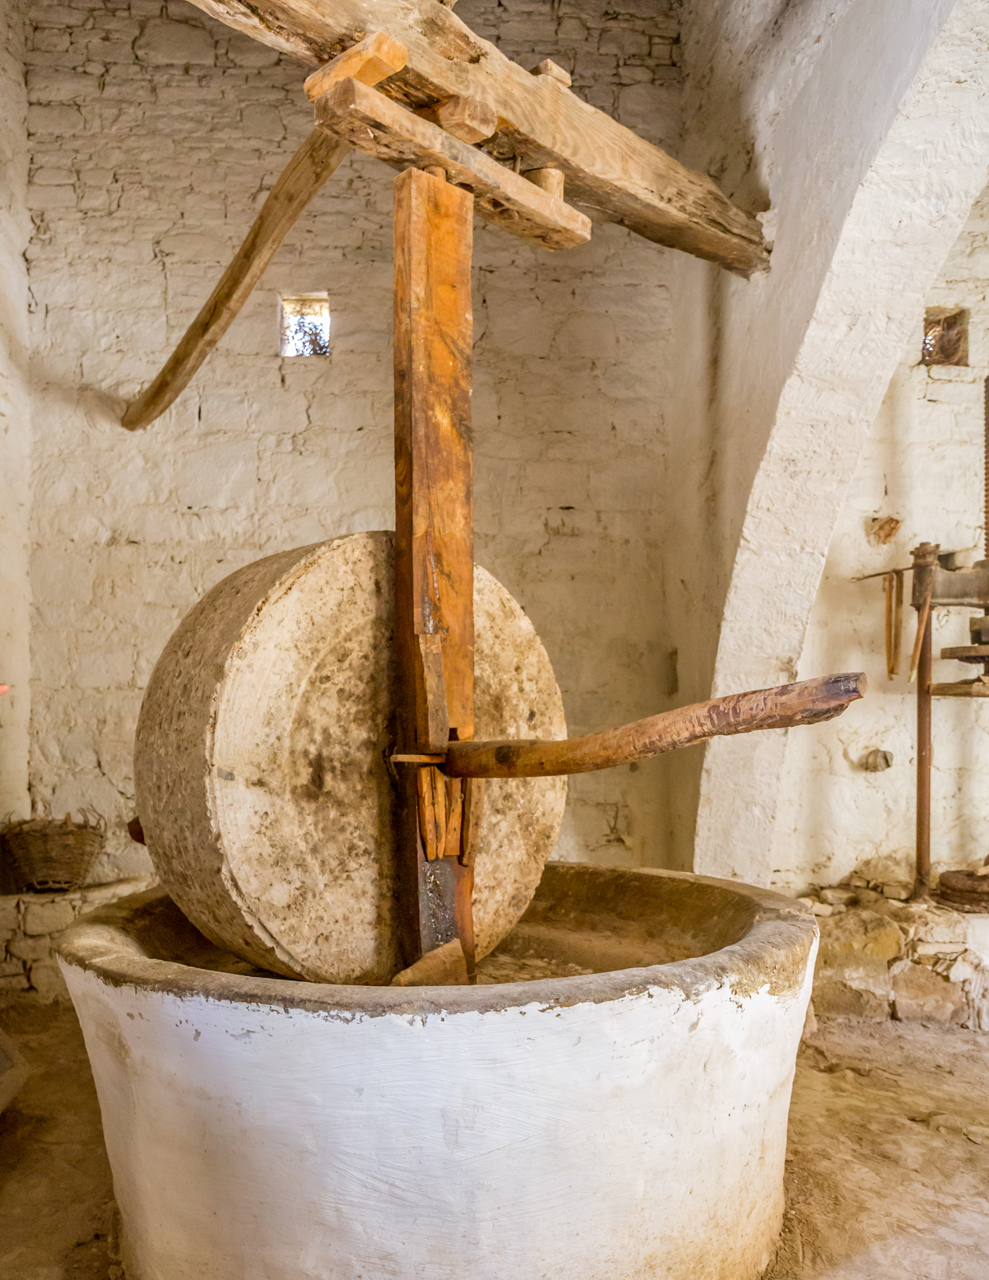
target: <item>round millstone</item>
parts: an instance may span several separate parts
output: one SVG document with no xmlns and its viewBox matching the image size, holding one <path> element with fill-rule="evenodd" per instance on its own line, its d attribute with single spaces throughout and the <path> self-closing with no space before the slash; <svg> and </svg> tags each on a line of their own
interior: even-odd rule
<svg viewBox="0 0 989 1280">
<path fill-rule="evenodd" d="M 275 555 L 242 568 L 219 583 L 190 611 L 165 647 L 149 682 L 139 718 L 135 757 L 136 793 L 147 845 L 162 882 L 187 917 L 209 938 L 262 968 L 316 982 L 386 984 L 400 966 L 394 885 L 394 794 L 387 758 L 393 745 L 393 535 L 365 532 Z M 479 566 L 474 573 L 476 738 L 558 738 L 566 735 L 561 697 L 546 653 L 525 613 L 501 585 Z M 488 780 L 477 850 L 474 907 L 478 958 L 490 952 L 519 919 L 529 903 L 560 830 L 566 791 L 565 778 Z"/>
</svg>

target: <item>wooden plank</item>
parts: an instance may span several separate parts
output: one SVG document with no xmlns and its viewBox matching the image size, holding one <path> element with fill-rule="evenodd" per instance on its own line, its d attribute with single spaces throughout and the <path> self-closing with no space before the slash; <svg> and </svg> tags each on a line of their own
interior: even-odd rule
<svg viewBox="0 0 989 1280">
<path fill-rule="evenodd" d="M 398 725 L 397 752 L 428 755 L 439 722 L 460 741 L 472 738 L 474 729 L 473 674 L 474 643 L 473 578 L 472 441 L 470 414 L 472 322 L 471 301 L 472 197 L 438 177 L 407 169 L 395 181 L 395 293 L 394 310 L 396 507 L 395 585 Z M 472 874 L 448 849 L 448 831 L 456 831 L 454 855 L 460 852 L 462 790 L 431 768 L 399 767 L 398 843 L 400 912 L 407 966 L 459 936 L 472 970 L 473 939 L 469 908 L 464 913 L 464 888 Z"/>
<path fill-rule="evenodd" d="M 415 108 L 430 106 L 449 97 L 468 97 L 485 102 L 498 114 L 499 128 L 489 148 L 498 159 L 510 161 L 518 156 L 520 169 L 557 168 L 563 170 L 570 199 L 651 240 L 714 261 L 743 276 L 766 268 L 770 259 L 758 220 L 729 201 L 706 174 L 694 173 L 599 110 L 589 106 L 550 74 L 531 75 L 490 43 L 477 37 L 453 12 L 432 0 L 375 0 L 372 17 L 366 0 L 329 0 L 318 6 L 298 0 L 193 0 L 204 12 L 265 43 L 311 63 L 324 63 L 368 36 L 369 28 L 386 32 L 408 49 L 408 65 L 386 82 L 384 93 Z"/>
<path fill-rule="evenodd" d="M 337 84 L 315 101 L 316 123 L 363 152 L 398 167 L 441 168 L 452 182 L 473 192 L 476 215 L 524 239 L 551 249 L 569 248 L 589 241 L 592 226 L 589 218 L 479 150 L 458 139 L 433 122 L 415 114 L 375 90 L 350 79 Z"/>
<path fill-rule="evenodd" d="M 316 128 L 299 148 L 273 186 L 249 232 L 208 299 L 155 379 L 125 410 L 121 423 L 131 431 L 145 427 L 161 415 L 179 396 L 235 319 L 287 234 L 307 205 L 350 152 L 349 145 Z"/>
<path fill-rule="evenodd" d="M 442 769 L 449 777 L 538 777 L 577 773 L 616 767 L 715 737 L 816 723 L 839 716 L 851 702 L 862 697 L 868 683 L 863 673 L 849 673 L 725 697 L 663 713 L 613 730 L 562 741 L 451 742 Z"/>
</svg>

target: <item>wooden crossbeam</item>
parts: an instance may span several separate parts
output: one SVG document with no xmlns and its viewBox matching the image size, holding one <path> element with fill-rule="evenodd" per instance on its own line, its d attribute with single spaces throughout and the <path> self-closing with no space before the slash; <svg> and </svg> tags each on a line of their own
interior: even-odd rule
<svg viewBox="0 0 989 1280">
<path fill-rule="evenodd" d="M 706 174 L 694 173 L 602 112 L 581 101 L 555 74 L 530 74 L 487 41 L 480 39 L 448 8 L 434 0 L 361 0 L 325 0 L 318 6 L 304 0 L 192 0 L 209 15 L 273 47 L 312 63 L 325 63 L 379 30 L 407 48 L 407 65 L 381 83 L 384 94 L 414 108 L 429 108 L 454 97 L 483 103 L 498 116 L 498 129 L 485 146 L 496 159 L 515 162 L 522 171 L 550 168 L 562 170 L 569 199 L 653 241 L 720 263 L 743 276 L 767 268 L 769 256 L 758 220 L 729 201 Z"/>
<path fill-rule="evenodd" d="M 592 221 L 560 199 L 429 121 L 352 78 L 338 83 L 315 100 L 316 123 L 359 150 L 398 167 L 441 168 L 452 182 L 471 190 L 475 211 L 480 217 L 510 233 L 550 249 L 568 248 L 590 240 Z"/>
</svg>

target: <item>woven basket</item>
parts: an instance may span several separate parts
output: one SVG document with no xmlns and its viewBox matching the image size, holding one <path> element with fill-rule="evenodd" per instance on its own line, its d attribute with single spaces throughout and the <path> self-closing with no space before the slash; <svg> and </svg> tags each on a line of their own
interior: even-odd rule
<svg viewBox="0 0 989 1280">
<path fill-rule="evenodd" d="M 10 892 L 63 892 L 81 888 L 103 848 L 105 836 L 105 820 L 91 811 L 84 811 L 82 824 L 73 823 L 70 814 L 62 821 L 36 819 L 8 824 L 2 835 L 2 846 Z"/>
</svg>

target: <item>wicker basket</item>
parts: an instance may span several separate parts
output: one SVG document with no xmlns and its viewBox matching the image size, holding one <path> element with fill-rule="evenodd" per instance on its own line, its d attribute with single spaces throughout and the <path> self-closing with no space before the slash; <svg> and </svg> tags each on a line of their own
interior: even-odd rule
<svg viewBox="0 0 989 1280">
<path fill-rule="evenodd" d="M 35 819 L 7 824 L 2 835 L 2 848 L 10 892 L 63 892 L 81 888 L 103 848 L 106 825 L 104 819 L 92 811 L 84 811 L 82 824 L 74 823 L 68 813 L 64 820 Z"/>
</svg>

